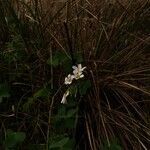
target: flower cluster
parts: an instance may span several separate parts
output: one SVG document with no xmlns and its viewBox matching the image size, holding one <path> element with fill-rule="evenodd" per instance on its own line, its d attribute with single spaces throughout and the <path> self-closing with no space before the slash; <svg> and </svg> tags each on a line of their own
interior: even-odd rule
<svg viewBox="0 0 150 150">
<path fill-rule="evenodd" d="M 82 66 L 83 65 L 79 64 L 76 66 L 71 67 L 73 68 L 73 74 L 69 74 L 66 78 L 65 76 L 65 80 L 64 84 L 69 85 L 72 83 L 73 79 L 77 80 L 84 77 L 84 76 L 83 72 L 86 67 L 82 67 Z M 66 99 L 69 94 L 69 90 L 68 90 L 64 93 L 61 103 L 65 104 L 66 103 L 67 103 Z"/>
<path fill-rule="evenodd" d="M 71 67 L 73 68 L 73 75 L 69 74 L 65 79 L 65 84 L 67 85 L 72 83 L 73 79 L 76 79 L 77 80 L 84 77 L 83 72 L 83 70 L 87 67 L 83 67 L 83 69 L 81 64 L 79 64 L 76 66 Z"/>
</svg>

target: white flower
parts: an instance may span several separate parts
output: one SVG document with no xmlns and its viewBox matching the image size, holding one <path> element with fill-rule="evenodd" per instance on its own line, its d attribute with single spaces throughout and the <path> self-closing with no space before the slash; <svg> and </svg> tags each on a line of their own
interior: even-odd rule
<svg viewBox="0 0 150 150">
<path fill-rule="evenodd" d="M 66 77 L 65 78 L 65 82 L 66 86 L 67 84 L 71 84 L 73 79 L 75 78 L 75 76 L 70 74 Z"/>
<path fill-rule="evenodd" d="M 75 66 L 71 67 L 75 70 L 73 71 L 74 77 L 76 80 L 84 77 L 83 72 L 83 70 L 87 67 L 83 67 L 83 69 L 81 64 L 78 64 L 78 66 Z"/>
<path fill-rule="evenodd" d="M 64 94 L 62 99 L 61 102 L 62 104 L 66 104 L 67 102 L 67 100 L 66 99 L 69 94 L 69 90 L 67 90 Z"/>
</svg>

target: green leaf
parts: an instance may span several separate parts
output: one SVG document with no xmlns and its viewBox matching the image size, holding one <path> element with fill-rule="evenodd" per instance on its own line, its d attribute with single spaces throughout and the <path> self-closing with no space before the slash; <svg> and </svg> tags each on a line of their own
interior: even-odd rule
<svg viewBox="0 0 150 150">
<path fill-rule="evenodd" d="M 26 145 L 28 146 L 24 149 L 29 150 L 45 150 L 46 149 L 46 145 L 44 144 L 28 144 L 30 145 Z"/>
<path fill-rule="evenodd" d="M 0 103 L 2 103 L 2 97 L 0 97 Z"/>
<path fill-rule="evenodd" d="M 14 132 L 10 130 L 8 130 L 6 135 L 5 144 L 7 148 L 11 148 L 16 147 L 16 146 L 24 141 L 26 136 L 24 132 Z"/>
<path fill-rule="evenodd" d="M 64 106 L 60 106 L 60 108 L 58 110 L 58 115 L 60 116 L 61 115 L 65 115 L 66 113 L 66 107 Z"/>
<path fill-rule="evenodd" d="M 73 150 L 73 149 L 75 145 L 75 141 L 73 139 L 69 139 L 69 140 L 61 150 Z"/>
<path fill-rule="evenodd" d="M 69 59 L 65 60 L 63 63 L 63 68 L 64 70 L 68 75 L 71 71 L 72 73 L 72 61 Z"/>
<path fill-rule="evenodd" d="M 69 109 L 67 112 L 67 117 L 69 118 L 74 116 L 75 117 L 76 112 L 77 114 L 77 109 L 73 108 L 75 109 Z"/>
<path fill-rule="evenodd" d="M 75 144 L 75 143 L 74 139 L 70 139 L 67 134 L 53 134 L 51 135 L 49 141 L 50 139 L 49 144 L 49 150 L 72 150 Z"/>
<path fill-rule="evenodd" d="M 112 145 L 111 148 L 111 150 L 122 150 L 121 146 L 116 144 L 117 145 Z"/>
<path fill-rule="evenodd" d="M 4 54 L 4 56 L 5 60 L 9 62 L 10 63 L 15 60 L 22 61 L 25 57 L 26 55 L 24 42 L 20 34 L 16 34 L 16 35 L 11 36 L 10 40 L 7 44 L 7 48 L 11 50 L 10 51 Z"/>
<path fill-rule="evenodd" d="M 77 112 L 77 108 L 73 108 L 68 110 L 65 118 L 64 117 L 64 121 L 63 126 L 66 128 L 70 128 L 71 129 L 75 127 L 76 116 Z"/>
<path fill-rule="evenodd" d="M 59 58 L 55 57 L 51 60 L 49 58 L 47 62 L 50 66 L 51 64 L 53 67 L 57 67 L 59 64 Z"/>
<path fill-rule="evenodd" d="M 66 143 L 70 140 L 69 139 L 68 137 L 63 137 L 62 139 L 58 141 L 54 141 L 54 143 L 50 143 L 50 148 L 49 146 L 50 149 L 55 148 L 61 148 L 66 144 L 68 144 Z"/>
<path fill-rule="evenodd" d="M 23 103 L 23 111 L 28 111 L 31 107 L 34 102 L 34 98 L 30 98 L 30 96 L 27 100 L 27 103 L 26 101 L 24 105 Z"/>
<path fill-rule="evenodd" d="M 68 90 L 69 90 L 70 93 L 74 98 L 77 93 L 77 86 L 75 85 L 71 85 Z"/>
<path fill-rule="evenodd" d="M 7 85 L 5 84 L 0 84 L 0 97 L 9 97 L 10 96 L 9 93 L 9 89 Z"/>
<path fill-rule="evenodd" d="M 76 122 L 75 118 L 66 118 L 64 121 L 63 126 L 68 129 L 72 129 L 75 128 L 75 120 Z"/>
<path fill-rule="evenodd" d="M 81 53 L 76 53 L 75 56 L 76 62 L 79 64 L 83 62 L 83 58 Z"/>
<path fill-rule="evenodd" d="M 6 98 L 10 97 L 9 90 L 8 86 L 5 84 L 0 84 L 0 104 L 2 102 L 3 98 Z"/>
<path fill-rule="evenodd" d="M 108 146 L 108 144 L 105 140 L 103 148 L 105 150 L 122 150 L 122 147 L 118 144 L 118 140 L 119 139 L 115 138 L 110 142 L 110 146 Z"/>
<path fill-rule="evenodd" d="M 84 80 L 86 81 L 81 81 L 79 84 L 79 92 L 81 96 L 82 94 L 82 96 L 86 94 L 87 90 L 91 87 L 91 82 L 88 80 Z"/>
<path fill-rule="evenodd" d="M 116 144 L 112 144 L 112 145 L 109 146 L 111 147 L 106 146 L 102 149 L 106 150 L 122 150 L 121 146 Z"/>
<path fill-rule="evenodd" d="M 68 60 L 68 58 L 66 54 L 62 52 L 56 52 L 52 58 L 53 59 L 49 58 L 47 61 L 47 64 L 54 66 L 52 67 L 57 67 L 59 65 L 63 63 L 67 60 Z"/>
<path fill-rule="evenodd" d="M 39 97 L 43 98 L 47 98 L 49 96 L 50 92 L 50 90 L 46 88 L 43 88 L 39 90 L 32 96 L 35 98 L 39 98 Z"/>
</svg>

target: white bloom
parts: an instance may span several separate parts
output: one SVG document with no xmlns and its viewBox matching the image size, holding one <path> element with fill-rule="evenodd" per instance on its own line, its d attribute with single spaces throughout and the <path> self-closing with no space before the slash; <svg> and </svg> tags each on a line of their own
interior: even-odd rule
<svg viewBox="0 0 150 150">
<path fill-rule="evenodd" d="M 75 66 L 71 67 L 75 70 L 79 70 L 77 71 L 81 72 L 87 67 L 83 67 L 83 69 L 81 64 L 78 64 L 78 66 Z"/>
<path fill-rule="evenodd" d="M 66 99 L 69 94 L 69 90 L 67 90 L 64 94 L 62 99 L 61 102 L 62 104 L 66 104 L 67 102 L 67 100 Z"/>
<path fill-rule="evenodd" d="M 84 77 L 83 72 L 83 70 L 87 67 L 83 67 L 83 69 L 81 64 L 78 64 L 78 66 L 74 66 L 72 67 L 74 70 L 73 72 L 74 76 L 74 77 L 77 81 L 77 79 L 82 78 Z"/>
<path fill-rule="evenodd" d="M 73 79 L 75 78 L 75 76 L 70 74 L 66 77 L 65 78 L 65 82 L 66 86 L 67 84 L 71 84 Z"/>
</svg>

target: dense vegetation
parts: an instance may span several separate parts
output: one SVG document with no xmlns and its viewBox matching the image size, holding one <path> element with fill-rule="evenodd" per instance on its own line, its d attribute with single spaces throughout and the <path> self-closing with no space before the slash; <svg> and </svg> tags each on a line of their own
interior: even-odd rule
<svg viewBox="0 0 150 150">
<path fill-rule="evenodd" d="M 150 0 L 62 0 L 57 1 L 51 0 L 0 0 L 0 136 L 0 149 L 9 150 L 80 150 L 150 150 L 150 41 Z M 79 64 L 86 67 L 83 72 L 85 77 L 73 81 L 69 86 L 64 84 L 65 77 L 72 72 L 72 66 Z M 71 93 L 67 98 L 67 104 L 61 104 L 62 97 L 67 90 Z"/>
</svg>

